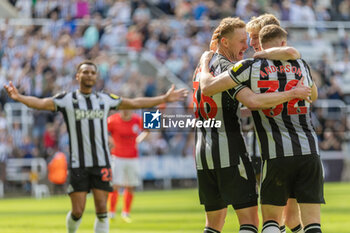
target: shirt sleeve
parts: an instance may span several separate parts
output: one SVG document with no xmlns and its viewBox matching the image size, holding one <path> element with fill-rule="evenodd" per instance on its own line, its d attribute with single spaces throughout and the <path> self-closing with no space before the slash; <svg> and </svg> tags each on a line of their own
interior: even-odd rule
<svg viewBox="0 0 350 233">
<path fill-rule="evenodd" d="M 243 60 L 239 62 L 238 62 L 234 65 L 228 70 L 230 76 L 233 80 L 235 82 L 238 84 L 240 84 L 249 80 L 253 62 L 254 64 L 254 61 L 250 59 L 246 59 L 248 60 Z"/>
<path fill-rule="evenodd" d="M 114 94 L 108 93 L 106 93 L 108 101 L 110 108 L 111 109 L 117 110 L 119 107 L 122 101 L 122 98 Z"/>
<path fill-rule="evenodd" d="M 63 92 L 59 93 L 52 97 L 55 107 L 55 112 L 59 111 L 67 106 L 68 98 L 68 96 L 66 92 Z"/>
<path fill-rule="evenodd" d="M 239 84 L 230 90 L 232 90 L 231 98 L 232 96 L 233 100 L 239 92 L 243 89 L 247 87 L 248 87 L 248 86 L 242 83 L 243 84 Z"/>
<path fill-rule="evenodd" d="M 304 78 L 304 82 L 305 80 L 306 78 L 307 80 L 309 88 L 310 87 L 312 87 L 314 83 L 314 81 L 311 74 L 311 70 L 308 64 L 302 59 L 301 60 L 303 63 L 305 67 L 305 69 L 307 73 L 307 77 Z"/>
</svg>

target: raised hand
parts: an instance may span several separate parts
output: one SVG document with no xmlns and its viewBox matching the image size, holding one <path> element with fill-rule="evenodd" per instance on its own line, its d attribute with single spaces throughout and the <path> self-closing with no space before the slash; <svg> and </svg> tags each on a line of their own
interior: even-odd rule
<svg viewBox="0 0 350 233">
<path fill-rule="evenodd" d="M 303 99 L 310 103 L 312 103 L 311 98 L 310 100 L 311 92 L 311 88 L 304 85 L 304 77 L 302 77 L 297 84 L 294 90 L 295 94 L 295 97 L 299 99 Z"/>
<path fill-rule="evenodd" d="M 12 98 L 12 99 L 17 101 L 19 97 L 19 93 L 17 89 L 13 84 L 11 80 L 9 83 L 9 85 L 4 85 L 4 87 L 10 98 Z"/>
<path fill-rule="evenodd" d="M 172 102 L 181 101 L 185 99 L 186 98 L 188 94 L 188 90 L 185 88 L 175 90 L 175 86 L 173 83 L 170 89 L 169 89 L 165 95 L 165 98 L 166 102 Z"/>
</svg>

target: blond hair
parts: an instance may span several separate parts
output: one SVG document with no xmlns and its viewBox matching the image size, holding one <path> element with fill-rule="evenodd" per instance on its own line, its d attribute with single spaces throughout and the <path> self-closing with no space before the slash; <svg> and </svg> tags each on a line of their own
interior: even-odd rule
<svg viewBox="0 0 350 233">
<path fill-rule="evenodd" d="M 236 17 L 235 18 L 231 17 L 227 17 L 222 20 L 221 21 L 218 27 L 215 29 L 214 34 L 217 37 L 212 39 L 218 39 L 218 42 L 220 42 L 221 38 L 233 33 L 234 33 L 235 29 L 242 28 L 244 28 L 246 25 L 240 18 Z"/>
<path fill-rule="evenodd" d="M 280 26 L 280 22 L 279 21 L 274 15 L 270 14 L 264 14 L 257 17 L 253 16 L 249 22 L 247 24 L 246 28 L 248 33 L 250 33 L 253 31 L 257 31 L 259 32 L 264 26 L 271 25 L 275 25 Z"/>
<path fill-rule="evenodd" d="M 287 39 L 287 37 L 288 33 L 281 27 L 276 25 L 269 25 L 265 26 L 260 30 L 259 35 L 260 44 L 262 45 L 267 42 L 269 42 L 276 39 Z"/>
</svg>

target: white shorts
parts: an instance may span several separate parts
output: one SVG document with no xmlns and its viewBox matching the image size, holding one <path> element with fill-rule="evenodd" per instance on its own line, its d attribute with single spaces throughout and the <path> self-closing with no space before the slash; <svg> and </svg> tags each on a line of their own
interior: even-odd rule
<svg viewBox="0 0 350 233">
<path fill-rule="evenodd" d="M 124 187 L 135 187 L 141 185 L 139 159 L 137 158 L 122 158 L 112 155 L 112 161 L 111 165 L 112 169 L 112 184 Z"/>
</svg>

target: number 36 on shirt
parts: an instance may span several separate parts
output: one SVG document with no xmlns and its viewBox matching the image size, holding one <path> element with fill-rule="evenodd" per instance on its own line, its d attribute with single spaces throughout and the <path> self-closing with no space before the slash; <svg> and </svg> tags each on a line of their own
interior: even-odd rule
<svg viewBox="0 0 350 233">
<path fill-rule="evenodd" d="M 287 113 L 288 115 L 292 115 L 307 114 L 307 108 L 306 106 L 302 106 L 296 107 L 294 106 L 300 101 L 304 101 L 300 99 L 294 99 L 287 102 Z M 267 88 L 267 92 L 274 92 L 279 89 L 280 84 L 278 80 L 259 80 L 257 83 L 258 88 Z M 262 110 L 266 116 L 270 117 L 274 117 L 280 114 L 283 110 L 284 106 L 283 104 L 278 104 L 275 108 L 271 109 L 266 109 Z M 285 91 L 291 90 L 294 87 L 298 84 L 299 80 L 291 80 L 285 85 L 284 90 Z"/>
</svg>

